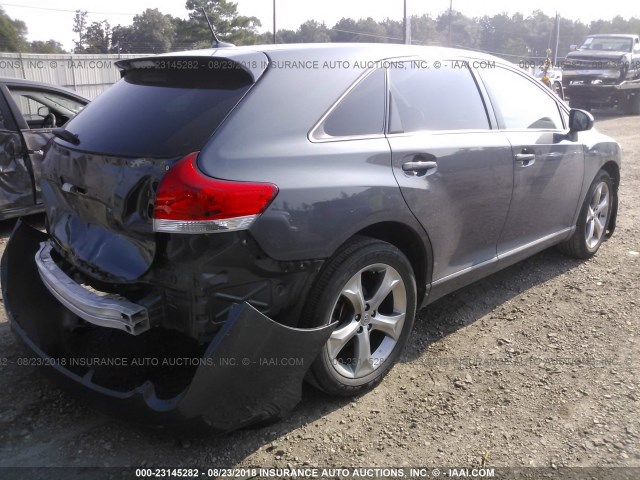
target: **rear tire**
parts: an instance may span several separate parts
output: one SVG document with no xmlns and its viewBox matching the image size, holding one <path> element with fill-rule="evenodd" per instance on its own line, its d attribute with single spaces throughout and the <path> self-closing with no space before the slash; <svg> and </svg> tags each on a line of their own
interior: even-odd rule
<svg viewBox="0 0 640 480">
<path fill-rule="evenodd" d="M 606 171 L 600 170 L 592 183 L 586 196 L 578 218 L 575 232 L 568 240 L 558 245 L 559 249 L 568 256 L 580 259 L 587 259 L 592 257 L 598 250 L 604 240 L 611 213 L 615 193 L 611 178 Z"/>
<path fill-rule="evenodd" d="M 388 243 L 364 237 L 357 237 L 349 242 L 327 262 L 313 286 L 306 304 L 303 319 L 304 327 L 315 327 L 337 322 L 337 327 L 310 369 L 308 379 L 313 385 L 329 394 L 343 396 L 357 395 L 375 387 L 390 370 L 402 352 L 413 326 L 416 309 L 416 286 L 413 270 L 408 260 L 400 250 Z"/>
</svg>

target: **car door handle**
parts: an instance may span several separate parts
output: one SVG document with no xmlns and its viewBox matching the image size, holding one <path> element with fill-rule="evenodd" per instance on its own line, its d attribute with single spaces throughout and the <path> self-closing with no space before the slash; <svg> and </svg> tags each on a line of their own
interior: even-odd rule
<svg viewBox="0 0 640 480">
<path fill-rule="evenodd" d="M 410 161 L 402 164 L 402 170 L 405 172 L 423 172 L 432 169 L 437 168 L 437 162 L 433 161 Z"/>
<path fill-rule="evenodd" d="M 523 167 L 527 167 L 535 163 L 536 155 L 532 153 L 520 153 L 515 155 L 515 159 L 517 162 L 521 162 Z"/>
</svg>

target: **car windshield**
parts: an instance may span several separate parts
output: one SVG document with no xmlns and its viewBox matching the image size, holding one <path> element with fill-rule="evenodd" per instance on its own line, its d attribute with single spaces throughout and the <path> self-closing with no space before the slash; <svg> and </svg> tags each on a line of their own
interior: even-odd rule
<svg viewBox="0 0 640 480">
<path fill-rule="evenodd" d="M 580 47 L 579 50 L 591 50 L 614 51 L 620 51 L 631 52 L 633 43 L 631 38 L 621 37 L 588 37 Z"/>
</svg>

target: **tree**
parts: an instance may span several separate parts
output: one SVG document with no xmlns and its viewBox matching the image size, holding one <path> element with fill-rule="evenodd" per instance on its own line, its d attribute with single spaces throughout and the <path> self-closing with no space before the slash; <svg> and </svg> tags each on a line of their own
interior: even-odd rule
<svg viewBox="0 0 640 480">
<path fill-rule="evenodd" d="M 63 53 L 68 53 L 64 49 L 62 44 L 54 40 L 50 40 L 46 41 L 34 41 L 30 42 L 29 47 L 29 52 L 34 53 L 50 54 Z"/>
<path fill-rule="evenodd" d="M 98 54 L 109 53 L 111 44 L 111 27 L 107 20 L 95 21 L 88 25 L 88 11 L 76 10 L 73 23 L 72 31 L 78 35 L 78 40 L 74 40 L 75 46 L 74 53 L 91 53 Z"/>
<path fill-rule="evenodd" d="M 449 30 L 451 33 L 451 46 L 463 48 L 477 48 L 480 36 L 480 28 L 478 20 L 467 17 L 460 12 L 454 10 L 451 14 L 447 12 L 440 14 L 436 19 L 436 30 L 443 37 L 447 39 L 445 44 L 449 45 Z"/>
<path fill-rule="evenodd" d="M 86 30 L 85 39 L 86 46 L 83 51 L 79 52 L 77 48 L 75 53 L 85 53 L 104 54 L 110 52 L 111 42 L 111 28 L 109 23 L 105 20 L 97 22 L 93 22 Z"/>
<path fill-rule="evenodd" d="M 314 20 L 309 20 L 301 25 L 298 30 L 297 33 L 300 42 L 309 43 L 320 43 L 331 42 L 331 38 L 325 23 L 319 23 Z"/>
<path fill-rule="evenodd" d="M 411 16 L 411 33 L 412 43 L 416 43 L 426 45 L 437 45 L 446 43 L 446 41 L 438 31 L 436 21 L 428 15 L 424 14 L 421 16 Z"/>
<path fill-rule="evenodd" d="M 401 21 L 394 20 L 387 18 L 380 23 L 384 28 L 386 33 L 384 34 L 388 37 L 388 41 L 394 43 L 402 43 L 404 39 L 404 23 Z"/>
<path fill-rule="evenodd" d="M 632 17 L 626 20 L 619 15 L 608 21 L 602 20 L 592 21 L 589 26 L 588 31 L 589 34 L 608 33 L 640 34 L 640 18 Z"/>
<path fill-rule="evenodd" d="M 386 43 L 390 40 L 387 34 L 386 28 L 381 24 L 370 18 L 355 20 L 348 18 L 343 18 L 331 29 L 331 40 L 334 42 L 343 42 Z"/>
<path fill-rule="evenodd" d="M 144 12 L 134 17 L 132 25 L 123 27 L 119 25 L 113 28 L 111 40 L 112 44 L 112 50 L 116 52 L 131 53 L 163 53 L 169 51 L 174 43 L 175 31 L 175 19 L 170 15 L 163 14 L 157 9 L 146 9 Z"/>
<path fill-rule="evenodd" d="M 277 43 L 289 44 L 292 43 L 299 43 L 300 39 L 297 31 L 286 29 L 282 29 L 277 31 L 276 39 Z M 261 43 L 266 43 L 268 44 L 273 42 L 273 38 L 270 32 L 268 34 L 268 38 Z"/>
<path fill-rule="evenodd" d="M 210 31 L 201 9 L 204 8 L 216 32 L 220 39 L 239 45 L 254 44 L 257 37 L 257 28 L 262 26 L 258 18 L 239 15 L 236 4 L 228 0 L 187 0 L 186 8 L 189 12 L 189 20 L 175 19 L 176 39 L 177 44 L 190 44 L 196 47 L 211 47 L 212 39 Z"/>
<path fill-rule="evenodd" d="M 512 40 L 522 40 L 524 44 L 524 55 L 530 53 L 535 57 L 546 57 L 546 52 L 549 48 L 553 49 L 555 45 L 556 26 L 555 17 L 550 17 L 539 10 L 535 10 L 532 15 L 524 19 L 523 25 L 520 35 Z M 510 48 L 508 49 L 509 53 L 520 54 L 517 47 L 517 43 L 512 43 Z"/>
<path fill-rule="evenodd" d="M 73 23 L 72 31 L 78 35 L 78 41 L 74 40 L 75 47 L 74 50 L 75 52 L 83 51 L 85 47 L 85 39 L 88 20 L 87 21 L 88 12 L 86 11 L 76 10 Z"/>
<path fill-rule="evenodd" d="M 20 52 L 27 49 L 27 43 L 26 39 L 27 29 L 26 25 L 23 21 L 10 18 L 0 6 L 0 50 L 6 52 Z"/>
<path fill-rule="evenodd" d="M 479 19 L 479 41 L 478 46 L 481 50 L 502 56 L 506 59 L 514 62 L 520 59 L 528 57 L 528 46 L 524 38 L 527 30 L 522 14 L 517 13 L 511 16 L 505 13 L 492 16 L 494 17 L 485 16 Z M 547 37 L 545 36 L 543 41 L 545 42 L 544 50 L 546 51 Z"/>
<path fill-rule="evenodd" d="M 331 30 L 331 38 L 332 42 L 353 42 L 355 37 L 354 31 L 355 33 L 357 30 L 357 24 L 355 20 L 350 18 L 343 18 L 337 22 Z"/>
<path fill-rule="evenodd" d="M 111 53 L 140 53 L 136 44 L 133 26 L 124 26 L 118 25 L 113 27 L 111 33 Z"/>
</svg>

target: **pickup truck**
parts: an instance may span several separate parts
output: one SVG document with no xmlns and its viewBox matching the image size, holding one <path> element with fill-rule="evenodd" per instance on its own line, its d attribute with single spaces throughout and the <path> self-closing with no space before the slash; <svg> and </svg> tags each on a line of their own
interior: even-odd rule
<svg viewBox="0 0 640 480">
<path fill-rule="evenodd" d="M 606 107 L 617 107 L 625 114 L 640 115 L 640 36 L 629 34 L 597 34 L 588 36 L 578 48 L 574 46 L 564 61 L 562 74 L 565 93 L 569 98 L 572 107 L 586 109 Z"/>
<path fill-rule="evenodd" d="M 61 126 L 88 104 L 89 100 L 62 88 L 47 84 L 21 79 L 0 77 L 0 220 L 36 213 L 43 211 L 39 184 L 40 166 L 43 156 L 43 149 L 53 135 L 53 129 Z"/>
</svg>

